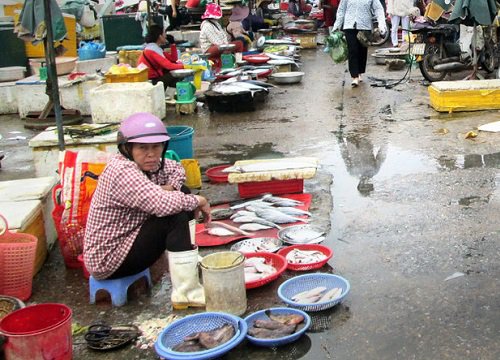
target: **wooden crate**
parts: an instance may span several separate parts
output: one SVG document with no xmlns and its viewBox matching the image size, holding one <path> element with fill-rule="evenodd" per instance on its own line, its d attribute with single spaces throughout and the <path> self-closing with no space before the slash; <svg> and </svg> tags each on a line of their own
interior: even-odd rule
<svg viewBox="0 0 500 360">
<path fill-rule="evenodd" d="M 436 111 L 443 112 L 474 111 L 496 109 L 500 109 L 500 80 L 495 79 L 491 80 L 478 80 L 448 81 L 434 82 L 427 88 L 430 96 L 430 104 Z"/>
</svg>

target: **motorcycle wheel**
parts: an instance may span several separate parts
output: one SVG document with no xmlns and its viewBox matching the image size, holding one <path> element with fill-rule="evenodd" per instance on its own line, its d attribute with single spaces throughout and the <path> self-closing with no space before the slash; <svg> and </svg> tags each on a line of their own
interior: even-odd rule
<svg viewBox="0 0 500 360">
<path fill-rule="evenodd" d="M 486 71 L 491 74 L 495 69 L 494 45 L 489 42 L 485 44 L 485 48 L 482 54 L 481 59 L 481 67 Z"/>
<path fill-rule="evenodd" d="M 419 63 L 419 67 L 422 74 L 425 79 L 431 82 L 439 81 L 443 80 L 446 76 L 448 72 L 442 71 L 437 71 L 433 69 L 434 63 L 439 57 L 439 46 L 427 45 L 422 59 Z"/>
<path fill-rule="evenodd" d="M 380 46 L 386 43 L 390 36 L 390 27 L 388 24 L 386 27 L 387 30 L 383 37 L 380 35 L 380 31 L 378 31 L 378 23 L 375 21 L 373 25 L 373 33 L 374 35 L 372 40 L 371 43 L 372 46 Z"/>
</svg>

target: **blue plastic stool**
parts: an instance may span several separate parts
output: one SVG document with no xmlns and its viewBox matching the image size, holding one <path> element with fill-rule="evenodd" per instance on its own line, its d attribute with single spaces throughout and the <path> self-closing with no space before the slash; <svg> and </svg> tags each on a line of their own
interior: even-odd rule
<svg viewBox="0 0 500 360">
<path fill-rule="evenodd" d="M 106 290 L 110 294 L 113 306 L 123 306 L 127 301 L 127 293 L 129 286 L 136 282 L 139 279 L 145 277 L 149 287 L 152 287 L 151 277 L 149 267 L 147 269 L 137 274 L 117 279 L 96 280 L 93 276 L 90 276 L 89 281 L 90 303 L 94 305 L 97 291 L 100 290 Z"/>
</svg>

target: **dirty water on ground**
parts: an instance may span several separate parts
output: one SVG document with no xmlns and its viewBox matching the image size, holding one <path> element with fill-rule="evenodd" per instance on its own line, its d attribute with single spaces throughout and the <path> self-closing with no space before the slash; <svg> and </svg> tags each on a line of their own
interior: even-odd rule
<svg viewBox="0 0 500 360">
<path fill-rule="evenodd" d="M 497 359 L 500 352 L 498 338 L 500 313 L 498 264 L 500 231 L 498 220 L 500 205 L 498 165 L 498 135 L 481 133 L 476 141 L 464 140 L 462 135 L 477 126 L 494 120 L 495 113 L 483 112 L 481 116 L 462 114 L 437 115 L 428 105 L 427 95 L 419 74 L 412 73 L 412 81 L 395 90 L 372 88 L 366 83 L 352 90 L 344 65 L 331 66 L 331 61 L 323 52 L 303 51 L 305 80 L 298 86 L 283 87 L 271 94 L 262 108 L 252 113 L 230 114 L 210 113 L 204 108 L 196 115 L 179 117 L 169 112 L 166 123 L 193 126 L 196 132 L 194 139 L 195 156 L 204 168 L 248 157 L 317 156 L 321 164 L 316 177 L 305 182 L 305 191 L 313 194 L 313 223 L 329 230 L 325 244 L 333 247 L 334 257 L 321 271 L 335 273 L 347 278 L 351 284 L 351 293 L 341 306 L 313 314 L 312 330 L 294 344 L 279 349 L 264 349 L 243 343 L 221 359 L 240 359 Z M 170 282 L 165 263 L 157 265 L 154 288 L 148 297 L 140 286 L 131 291 L 128 306 L 113 309 L 106 300 L 93 305 L 88 304 L 87 284 L 78 270 L 64 270 L 59 252 L 55 247 L 43 270 L 35 279 L 32 302 L 63 301 L 74 310 L 74 320 L 86 325 L 99 319 L 114 323 L 139 322 L 172 314 L 169 302 Z M 266 286 L 248 291 L 248 313 L 268 307 L 283 306 L 276 293 L 279 284 L 297 274 L 287 271 L 281 278 Z M 84 345 L 75 345 L 75 359 L 156 359 L 154 351 L 130 347 L 111 353 L 98 353 L 87 350 Z M 214 201 L 238 198 L 235 186 L 205 183 L 201 192 Z M 399 73 L 386 74 L 385 67 L 377 67 L 370 61 L 368 70 L 379 77 L 396 77 Z M 229 248 L 229 246 L 202 249 L 202 254 Z M 436 131 L 444 126 L 450 131 L 445 135 L 437 135 Z M 456 272 L 466 274 L 448 281 L 444 280 Z M 183 315 L 190 312 L 174 312 Z"/>
</svg>

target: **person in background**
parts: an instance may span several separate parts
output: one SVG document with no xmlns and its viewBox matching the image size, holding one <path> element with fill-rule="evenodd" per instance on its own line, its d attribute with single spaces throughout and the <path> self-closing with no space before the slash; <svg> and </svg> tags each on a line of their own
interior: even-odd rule
<svg viewBox="0 0 500 360">
<path fill-rule="evenodd" d="M 243 6 L 235 5 L 232 9 L 232 13 L 229 19 L 229 23 L 226 28 L 227 33 L 229 34 L 232 40 L 239 40 L 243 42 L 244 46 L 244 51 L 246 51 L 248 47 L 252 40 L 249 34 L 244 30 L 242 23 L 243 19 L 247 18 L 249 14 L 249 9 L 247 6 Z"/>
<path fill-rule="evenodd" d="M 387 12 L 391 18 L 391 40 L 393 47 L 398 47 L 398 29 L 401 22 L 402 28 L 402 42 L 401 46 L 406 47 L 407 45 L 408 31 L 410 27 L 410 16 L 411 12 L 414 7 L 414 0 L 387 0 Z"/>
<path fill-rule="evenodd" d="M 165 15 L 167 16 L 169 25 L 168 24 L 167 30 L 172 30 L 178 28 L 177 19 L 178 14 L 177 11 L 178 8 L 180 3 L 180 0 L 163 0 L 162 2 L 164 6 L 165 10 L 164 16 Z"/>
<path fill-rule="evenodd" d="M 167 39 L 163 28 L 157 25 L 152 25 L 149 29 L 148 35 L 146 37 L 146 45 L 144 50 L 138 60 L 138 64 L 143 64 L 148 67 L 148 78 L 155 84 L 160 81 L 162 81 L 165 88 L 167 87 L 174 87 L 178 79 L 174 78 L 170 73 L 171 70 L 183 69 L 184 66 L 175 62 L 176 60 L 177 54 L 170 54 L 163 51 L 162 46 L 167 45 Z"/>
<path fill-rule="evenodd" d="M 171 298 L 174 308 L 178 309 L 190 306 L 204 306 L 205 302 L 203 287 L 199 284 L 198 269 L 198 249 L 192 247 L 189 229 L 189 220 L 197 217 L 202 213 L 205 221 L 210 222 L 210 205 L 205 197 L 184 193 L 185 171 L 179 163 L 164 158 L 170 138 L 165 126 L 159 118 L 149 113 L 136 113 L 122 121 L 117 136 L 117 140 L 119 152 L 109 161 L 99 179 L 90 207 L 84 238 L 84 264 L 95 279 L 116 279 L 136 274 L 150 267 L 168 250 L 168 260 L 172 286 Z"/>
<path fill-rule="evenodd" d="M 322 4 L 321 2 L 321 7 L 323 8 L 324 18 L 325 27 L 330 27 L 334 25 L 337 9 L 339 4 L 339 0 L 323 0 Z"/>
<path fill-rule="evenodd" d="M 206 5 L 205 13 L 201 16 L 203 20 L 200 27 L 200 37 L 199 35 L 200 46 L 205 54 L 208 54 L 210 59 L 215 59 L 220 58 L 221 53 L 219 49 L 220 45 L 232 44 L 236 45 L 235 52 L 242 52 L 244 47 L 242 40 L 237 40 L 229 42 L 228 34 L 219 22 L 218 20 L 222 17 L 222 11 L 219 5 L 215 3 L 210 3 Z"/>
<path fill-rule="evenodd" d="M 265 29 L 269 28 L 271 22 L 270 17 L 270 12 L 267 6 L 273 1 L 269 0 L 256 0 L 256 9 L 250 14 L 242 21 L 243 28 L 248 32 L 257 32 L 258 30 Z"/>
<path fill-rule="evenodd" d="M 362 80 L 361 76 L 365 73 L 367 58 L 367 49 L 358 39 L 358 32 L 366 30 L 371 31 L 373 27 L 372 18 L 372 13 L 376 15 L 381 34 L 385 34 L 387 30 L 384 11 L 382 6 L 378 0 L 341 0 L 337 12 L 337 17 L 333 27 L 333 32 L 342 28 L 345 34 L 348 50 L 348 64 L 349 70 L 352 80 L 351 85 L 356 88 Z"/>
</svg>

